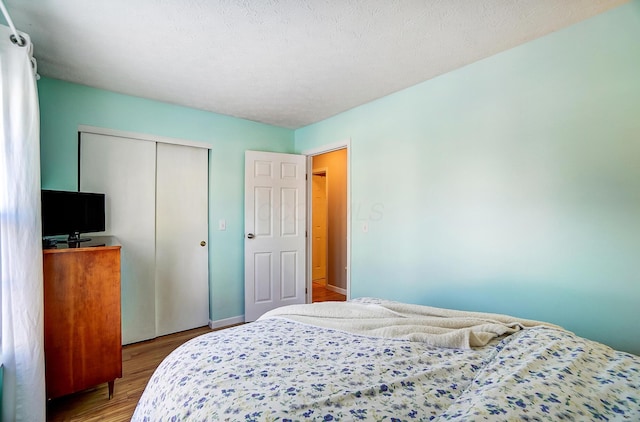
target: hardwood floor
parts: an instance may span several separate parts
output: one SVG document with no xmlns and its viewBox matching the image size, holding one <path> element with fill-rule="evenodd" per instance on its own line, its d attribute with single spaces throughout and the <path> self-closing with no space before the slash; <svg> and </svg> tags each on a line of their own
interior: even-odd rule
<svg viewBox="0 0 640 422">
<path fill-rule="evenodd" d="M 325 286 L 320 283 L 313 282 L 312 287 L 312 302 L 337 301 L 346 301 L 346 295 L 341 294 L 329 289 Z"/>
<path fill-rule="evenodd" d="M 115 392 L 112 399 L 108 400 L 108 389 L 106 383 L 85 391 L 51 400 L 47 404 L 47 421 L 129 421 L 149 379 L 154 371 L 163 359 L 172 351 L 180 345 L 194 337 L 211 331 L 210 327 L 204 327 L 161 337 L 152 340 L 125 346 L 122 351 L 123 365 L 123 377 L 115 381 Z"/>
</svg>

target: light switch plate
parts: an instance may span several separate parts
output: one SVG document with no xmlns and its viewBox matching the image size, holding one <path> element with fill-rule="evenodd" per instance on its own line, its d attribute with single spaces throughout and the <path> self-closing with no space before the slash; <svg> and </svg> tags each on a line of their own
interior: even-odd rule
<svg viewBox="0 0 640 422">
<path fill-rule="evenodd" d="M 224 219 L 220 219 L 219 222 L 219 230 L 222 231 L 226 230 L 226 221 Z"/>
</svg>

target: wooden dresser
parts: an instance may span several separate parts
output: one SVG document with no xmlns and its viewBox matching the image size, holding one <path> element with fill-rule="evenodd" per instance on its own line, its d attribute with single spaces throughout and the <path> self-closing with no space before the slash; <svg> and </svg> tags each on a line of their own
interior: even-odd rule
<svg viewBox="0 0 640 422">
<path fill-rule="evenodd" d="M 58 244 L 56 249 L 43 249 L 44 277 L 44 333 L 46 394 L 49 399 L 76 392 L 107 382 L 109 387 L 109 399 L 113 396 L 115 378 L 122 378 L 120 259 L 120 246 L 114 237 L 93 237 L 92 241 L 79 243 L 77 248 L 64 244 Z"/>
</svg>

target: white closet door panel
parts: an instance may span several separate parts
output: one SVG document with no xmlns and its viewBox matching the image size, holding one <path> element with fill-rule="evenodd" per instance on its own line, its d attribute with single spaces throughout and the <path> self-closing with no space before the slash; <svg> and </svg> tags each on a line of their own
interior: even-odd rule
<svg viewBox="0 0 640 422">
<path fill-rule="evenodd" d="M 155 220 L 155 187 L 156 165 L 155 143 L 126 138 L 86 133 L 82 133 L 80 149 L 80 187 L 81 191 L 100 192 L 106 193 L 106 234 L 116 236 L 122 244 L 121 261 L 122 339 L 123 345 L 149 339 L 155 337 Z"/>
<path fill-rule="evenodd" d="M 159 336 L 207 325 L 209 318 L 208 233 L 208 153 L 206 149 L 184 146 L 158 143 L 157 148 L 156 211 L 156 331 Z"/>
</svg>

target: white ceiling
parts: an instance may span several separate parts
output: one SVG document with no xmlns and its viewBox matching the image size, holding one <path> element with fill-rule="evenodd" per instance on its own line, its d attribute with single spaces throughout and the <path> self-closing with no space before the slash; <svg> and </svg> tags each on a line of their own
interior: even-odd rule
<svg viewBox="0 0 640 422">
<path fill-rule="evenodd" d="M 627 2 L 622 0 L 189 0 L 4 0 L 18 29 L 29 33 L 34 43 L 39 73 L 44 76 L 289 128 L 302 127 L 539 37 Z"/>
</svg>

